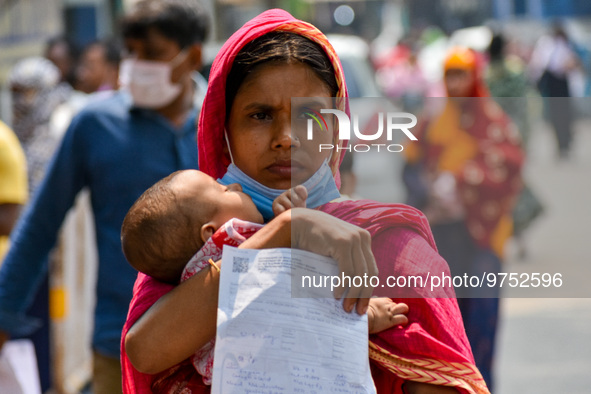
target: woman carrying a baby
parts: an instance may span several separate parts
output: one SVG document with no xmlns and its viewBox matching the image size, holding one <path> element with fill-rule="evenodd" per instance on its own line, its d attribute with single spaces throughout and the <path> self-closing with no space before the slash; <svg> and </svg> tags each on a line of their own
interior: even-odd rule
<svg viewBox="0 0 591 394">
<path fill-rule="evenodd" d="M 446 263 L 438 254 L 427 221 L 422 213 L 405 205 L 385 204 L 367 200 L 338 201 L 339 167 L 346 142 L 338 139 L 338 130 L 331 121 L 310 140 L 306 139 L 305 114 L 325 108 L 337 108 L 348 112 L 346 85 L 338 58 L 324 35 L 312 25 L 295 19 L 285 11 L 271 9 L 251 20 L 227 41 L 212 66 L 209 89 L 202 108 L 198 129 L 199 169 L 226 186 L 238 183 L 268 223 L 239 244 L 239 248 L 293 247 L 335 258 L 343 274 L 351 276 L 378 275 L 382 284 L 387 277 L 450 273 Z M 177 392 L 188 387 L 193 393 L 210 391 L 190 361 L 194 354 L 215 337 L 220 260 L 213 259 L 176 287 L 139 273 L 122 339 L 123 388 L 126 393 L 151 393 L 163 379 L 174 378 L 174 386 L 168 385 L 165 392 Z M 369 336 L 369 351 L 372 376 L 378 393 L 488 393 L 487 388 L 473 360 L 453 291 L 449 288 L 430 289 L 416 288 L 398 292 L 394 289 L 382 288 L 380 295 L 408 305 L 408 325 L 397 325 Z M 306 190 L 306 209 L 292 200 L 294 208 L 273 214 L 273 201 L 285 191 L 300 183 Z M 351 288 L 343 304 L 346 311 L 362 314 L 367 312 L 371 288 Z M 292 97 L 306 97 L 301 107 L 292 108 Z M 318 152 L 320 143 L 333 145 L 335 150 Z M 299 126 L 292 130 L 292 117 Z"/>
</svg>

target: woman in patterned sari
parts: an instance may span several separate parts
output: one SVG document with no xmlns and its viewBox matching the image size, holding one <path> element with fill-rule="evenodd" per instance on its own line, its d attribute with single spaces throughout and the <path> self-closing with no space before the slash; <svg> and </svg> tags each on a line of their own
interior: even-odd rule
<svg viewBox="0 0 591 394">
<path fill-rule="evenodd" d="M 489 96 L 481 75 L 481 63 L 478 54 L 471 49 L 458 47 L 451 50 L 445 61 L 445 84 L 449 98 L 430 101 L 433 106 L 440 105 L 440 109 L 420 122 L 417 133 L 418 142 L 410 144 L 405 148 L 407 162 L 403 177 L 408 190 L 408 203 L 422 210 L 429 220 L 439 252 L 449 264 L 453 275 L 481 276 L 485 273 L 499 273 L 505 242 L 512 234 L 511 214 L 516 198 L 522 187 L 520 173 L 523 157 L 518 130 L 503 111 Z M 460 309 L 477 365 L 490 388 L 492 384 L 492 364 L 498 312 L 499 290 L 486 287 L 486 292 L 471 288 L 456 288 Z"/>
</svg>

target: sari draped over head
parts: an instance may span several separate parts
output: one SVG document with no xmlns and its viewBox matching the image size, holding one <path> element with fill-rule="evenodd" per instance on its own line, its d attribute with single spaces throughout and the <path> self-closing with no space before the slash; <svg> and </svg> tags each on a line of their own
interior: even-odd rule
<svg viewBox="0 0 591 394">
<path fill-rule="evenodd" d="M 12 127 L 22 145 L 27 161 L 27 168 L 29 192 L 32 196 L 43 179 L 48 165 L 60 142 L 61 136 L 52 129 L 50 120 L 56 109 L 69 98 L 71 90 L 59 84 L 59 69 L 50 61 L 41 57 L 28 57 L 18 62 L 11 70 L 8 77 L 8 84 L 15 90 L 12 94 L 12 102 L 13 116 Z"/>
<path fill-rule="evenodd" d="M 410 164 L 420 164 L 426 173 L 435 174 L 448 171 L 454 176 L 460 201 L 465 213 L 464 218 L 467 229 L 477 245 L 483 248 L 491 249 L 497 256 L 502 257 L 505 243 L 512 234 L 512 222 L 511 215 L 515 200 L 522 187 L 522 180 L 520 175 L 524 157 L 520 144 L 519 131 L 495 101 L 490 98 L 481 73 L 483 68 L 481 58 L 474 51 L 464 48 L 454 48 L 449 53 L 444 64 L 445 70 L 454 69 L 463 69 L 473 74 L 474 82 L 470 99 L 461 101 L 448 99 L 442 111 L 433 117 L 422 120 L 417 129 L 417 141 L 406 146 L 404 151 Z"/>
<path fill-rule="evenodd" d="M 211 67 L 208 92 L 202 106 L 198 129 L 203 131 L 198 133 L 199 169 L 217 179 L 224 175 L 230 163 L 230 159 L 222 153 L 225 142 L 224 135 L 226 116 L 225 96 L 226 80 L 231 70 L 235 57 L 246 44 L 268 33 L 281 31 L 301 35 L 320 45 L 327 55 L 335 71 L 335 76 L 338 87 L 337 96 L 337 107 L 349 114 L 348 94 L 340 61 L 334 49 L 322 32 L 312 25 L 294 18 L 286 11 L 276 9 L 265 12 L 248 22 L 229 38 L 223 46 Z M 332 170 L 338 187 L 340 186 L 340 176 L 338 168 L 346 151 L 339 149 L 347 144 L 347 140 L 339 140 L 336 133 L 339 129 L 335 127 L 334 152 L 341 152 L 332 156 L 328 163 Z"/>
<path fill-rule="evenodd" d="M 414 298 L 403 299 L 393 298 L 397 302 L 406 302 L 409 306 L 409 324 L 405 327 L 397 327 L 370 336 L 369 346 L 372 375 L 379 393 L 403 393 L 403 383 L 409 380 L 453 387 L 464 393 L 489 393 L 474 362 L 453 290 L 441 287 L 432 292 L 419 288 L 414 290 Z M 328 203 L 318 209 L 367 230 L 372 234 L 372 247 L 380 272 L 380 279 L 384 284 L 387 275 L 424 275 L 429 271 L 449 274 L 449 267 L 438 254 L 429 226 L 424 215 L 416 209 L 401 204 L 384 204 L 366 200 Z M 319 44 L 331 60 L 339 87 L 338 97 L 344 98 L 341 107 L 348 111 L 347 96 L 343 73 L 336 53 L 323 34 L 312 25 L 298 20 L 283 10 L 268 10 L 247 23 L 226 42 L 212 66 L 209 87 L 202 109 L 198 130 L 199 168 L 216 179 L 223 176 L 230 161 L 224 156 L 225 98 L 225 84 L 235 56 L 245 44 L 271 31 L 284 31 L 302 35 Z M 175 392 L 175 388 L 195 386 L 192 392 L 207 392 L 206 388 L 197 387 L 202 378 L 196 373 L 187 373 L 186 361 L 155 376 L 141 374 L 129 363 L 123 346 L 126 333 L 136 320 L 159 298 L 173 288 L 164 284 L 139 273 L 127 322 L 123 330 L 122 355 L 124 393 L 148 392 L 155 381 L 162 382 L 163 377 L 171 381 L 158 392 Z M 338 169 L 344 151 L 339 155 L 333 155 L 329 164 L 337 181 L 339 176 Z M 338 133 L 335 129 L 335 143 Z"/>
</svg>

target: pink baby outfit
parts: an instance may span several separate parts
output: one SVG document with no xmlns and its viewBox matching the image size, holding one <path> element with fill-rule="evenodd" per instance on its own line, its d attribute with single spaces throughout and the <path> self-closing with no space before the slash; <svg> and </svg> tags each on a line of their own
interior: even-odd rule
<svg viewBox="0 0 591 394">
<path fill-rule="evenodd" d="M 209 265 L 209 261 L 211 258 L 214 262 L 222 258 L 223 245 L 238 246 L 260 229 L 263 225 L 234 218 L 228 221 L 215 232 L 210 239 L 207 240 L 203 246 L 190 260 L 185 267 L 181 276 L 181 282 L 185 281 Z M 215 339 L 212 339 L 201 348 L 192 356 L 191 361 L 195 368 L 202 377 L 205 384 L 211 385 Z"/>
</svg>

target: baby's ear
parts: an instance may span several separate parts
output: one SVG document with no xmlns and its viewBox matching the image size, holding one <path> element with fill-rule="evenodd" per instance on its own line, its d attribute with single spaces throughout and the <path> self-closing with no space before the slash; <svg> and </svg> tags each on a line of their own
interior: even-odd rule
<svg viewBox="0 0 591 394">
<path fill-rule="evenodd" d="M 213 234 L 217 229 L 215 225 L 213 223 L 209 222 L 208 222 L 201 227 L 201 232 L 200 230 L 201 238 L 202 242 L 205 243 Z"/>
</svg>

